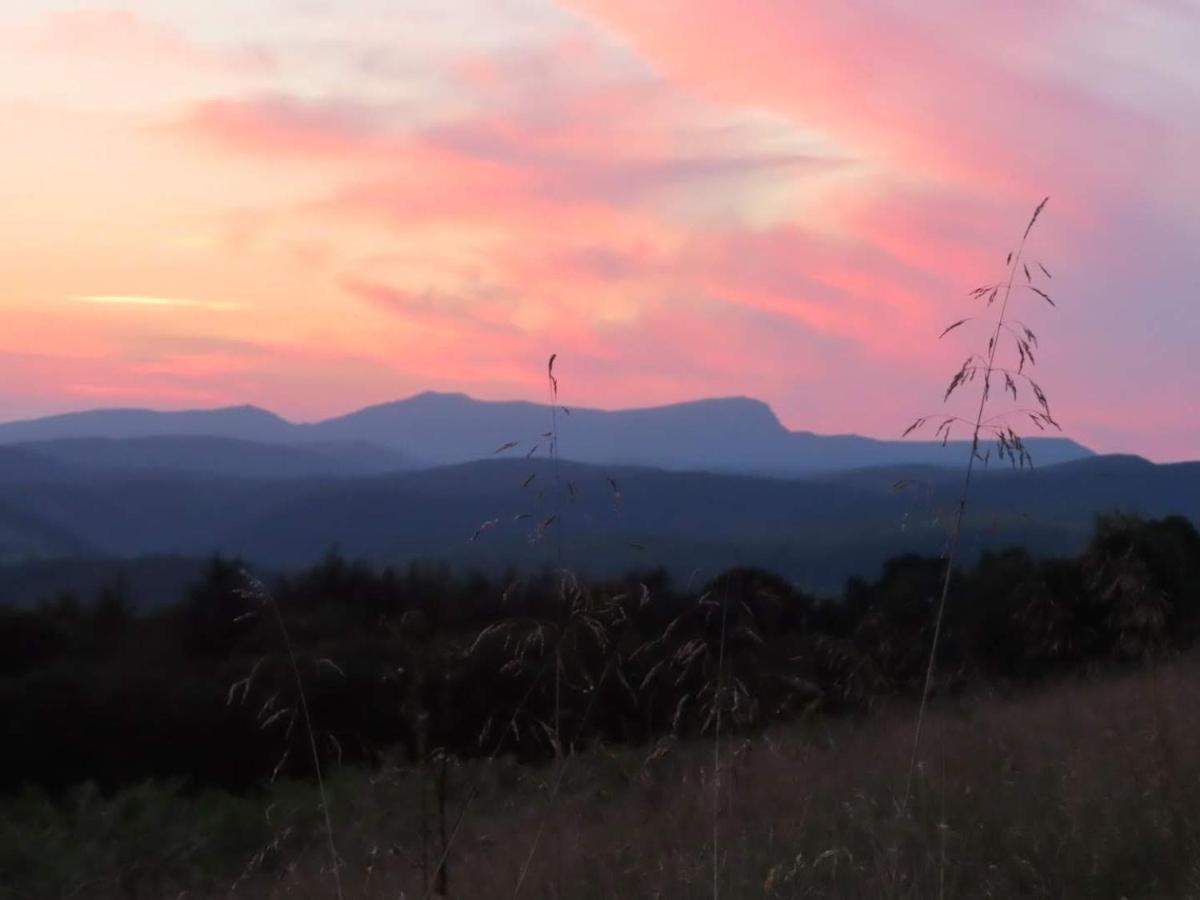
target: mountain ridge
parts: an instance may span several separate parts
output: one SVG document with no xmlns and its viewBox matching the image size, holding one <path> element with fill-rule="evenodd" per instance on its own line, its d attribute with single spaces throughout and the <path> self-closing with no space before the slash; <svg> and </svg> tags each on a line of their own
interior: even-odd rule
<svg viewBox="0 0 1200 900">
<path fill-rule="evenodd" d="M 353 443 L 403 455 L 417 464 L 442 465 L 487 458 L 505 446 L 508 454 L 544 454 L 548 452 L 551 406 L 533 401 L 482 401 L 465 394 L 427 391 L 309 423 L 293 422 L 259 407 L 247 405 L 200 410 L 97 409 L 0 424 L 0 445 L 83 438 L 129 439 L 172 436 L 213 437 L 286 445 Z M 968 448 L 966 442 L 888 440 L 852 434 L 827 435 L 787 429 L 766 402 L 743 396 L 729 396 L 618 410 L 564 407 L 556 425 L 559 455 L 591 464 L 646 465 L 676 470 L 704 470 L 790 475 L 891 464 L 959 465 Z M 1068 438 L 1034 437 L 1027 439 L 1036 461 L 1049 464 L 1093 456 L 1093 451 Z"/>
</svg>

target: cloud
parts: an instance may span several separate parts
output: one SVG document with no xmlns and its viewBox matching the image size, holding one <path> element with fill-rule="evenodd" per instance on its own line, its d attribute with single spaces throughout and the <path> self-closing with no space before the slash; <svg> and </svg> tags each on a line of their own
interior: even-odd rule
<svg viewBox="0 0 1200 900">
<path fill-rule="evenodd" d="M 185 138 L 202 140 L 227 150 L 268 157 L 293 158 L 342 156 L 358 159 L 387 148 L 379 146 L 384 136 L 377 122 L 379 112 L 364 105 L 348 102 L 317 102 L 280 95 L 273 95 L 238 100 L 224 99 L 203 101 L 194 105 L 172 124 L 171 130 Z"/>
<path fill-rule="evenodd" d="M 427 290 L 415 294 L 391 286 L 347 278 L 341 283 L 345 290 L 376 307 L 396 315 L 415 325 L 461 334 L 464 329 L 489 334 L 517 334 L 521 330 L 500 318 L 489 318 L 481 314 L 481 304 L 468 302 Z"/>
<path fill-rule="evenodd" d="M 810 173 L 825 174 L 845 161 L 807 151 L 759 152 L 752 148 L 711 146 L 717 142 L 703 132 L 671 134 L 655 119 L 642 123 L 640 146 L 627 147 L 620 129 L 606 138 L 610 123 L 590 122 L 583 141 L 574 134 L 579 124 L 565 119 L 532 127 L 520 114 L 508 120 L 492 114 L 410 132 L 404 128 L 397 110 L 341 101 L 317 102 L 276 96 L 243 100 L 210 101 L 197 105 L 174 125 L 178 134 L 232 151 L 294 162 L 301 159 L 341 162 L 348 171 L 365 165 L 374 177 L 344 186 L 331 200 L 344 208 L 389 206 L 414 220 L 494 211 L 521 216 L 521 208 L 591 204 L 615 207 L 662 200 L 663 192 L 676 189 L 736 192 L 738 184 L 757 180 L 784 181 Z"/>
<path fill-rule="evenodd" d="M 196 300 L 186 298 L 131 295 L 83 295 L 73 298 L 79 302 L 100 305 L 142 307 L 151 308 L 185 308 L 215 311 L 232 311 L 240 308 L 240 304 L 229 302 Z"/>
<path fill-rule="evenodd" d="M 790 306 L 858 342 L 931 379 L 956 342 L 934 345 L 921 335 L 938 321 L 962 317 L 962 293 L 1000 269 L 1034 203 L 1046 192 L 1052 195 L 1048 218 L 1034 236 L 1032 250 L 1055 270 L 1059 311 L 1031 313 L 1049 338 L 1046 377 L 1058 386 L 1060 414 L 1087 439 L 1089 399 L 1102 395 L 1114 421 L 1142 422 L 1137 406 L 1154 406 L 1157 418 L 1179 418 L 1179 400 L 1153 388 L 1163 378 L 1200 391 L 1200 375 L 1185 357 L 1183 343 L 1200 341 L 1200 320 L 1182 310 L 1190 261 L 1186 245 L 1200 237 L 1200 174 L 1189 162 L 1200 150 L 1200 123 L 1180 112 L 1186 51 L 1166 33 L 1200 35 L 1200 15 L 1179 7 L 1142 8 L 1061 0 L 1037 6 L 846 2 L 830 8 L 768 0 L 749 10 L 712 0 L 563 0 L 633 48 L 662 78 L 715 104 L 731 107 L 753 104 L 820 134 L 856 162 L 853 171 L 830 179 L 812 216 L 785 239 L 748 232 L 726 236 L 697 253 L 697 263 L 745 303 Z M 918 405 L 917 383 L 892 398 L 900 406 Z M 1094 365 L 1096 358 L 1125 359 L 1120 371 Z M 1154 360 L 1135 365 L 1140 347 L 1157 347 Z M 811 232 L 843 242 L 813 242 Z"/>
<path fill-rule="evenodd" d="M 172 28 L 153 22 L 128 9 L 103 7 L 66 10 L 49 13 L 27 29 L 27 40 L 43 54 L 61 55 L 76 60 L 91 58 L 143 69 L 170 67 L 212 73 L 251 75 L 272 71 L 275 65 L 271 54 L 263 48 L 242 47 L 232 48 L 210 47 L 192 40 Z"/>
</svg>

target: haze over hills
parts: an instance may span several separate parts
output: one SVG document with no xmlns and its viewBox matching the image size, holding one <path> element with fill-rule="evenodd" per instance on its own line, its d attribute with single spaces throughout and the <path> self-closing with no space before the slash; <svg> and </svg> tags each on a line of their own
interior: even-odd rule
<svg viewBox="0 0 1200 900">
<path fill-rule="evenodd" d="M 36 477 L 14 477 L 5 466 L 29 474 L 29 458 L 0 452 L 0 561 L 27 566 L 39 589 L 47 584 L 44 560 L 129 559 L 151 556 L 200 557 L 213 553 L 240 555 L 258 566 L 283 569 L 310 564 L 334 548 L 349 557 L 386 565 L 431 560 L 488 571 L 556 566 L 557 531 L 542 526 L 552 515 L 561 515 L 567 562 L 583 574 L 612 574 L 662 565 L 680 578 L 735 563 L 767 567 L 814 590 L 835 591 L 849 575 L 872 576 L 883 561 L 904 551 L 938 555 L 944 546 L 946 513 L 957 495 L 961 473 L 939 467 L 898 465 L 789 478 L 562 462 L 558 476 L 548 459 L 494 459 L 404 472 L 359 476 L 285 478 L 220 475 L 175 470 L 86 468 L 61 462 Z M 1094 457 L 1023 472 L 989 468 L 975 481 L 964 553 L 1015 545 L 1050 554 L 1076 552 L 1089 536 L 1095 514 L 1120 510 L 1151 516 L 1181 514 L 1200 522 L 1200 463 L 1156 465 L 1135 457 Z M 0 603 L 30 601 L 24 576 L 8 574 Z M 74 584 L 82 577 L 80 564 L 72 564 Z M 112 565 L 98 569 L 111 578 Z"/>
<path fill-rule="evenodd" d="M 0 424 L 0 444 L 42 442 L 35 449 L 54 459 L 105 458 L 113 466 L 142 466 L 149 455 L 159 467 L 196 469 L 208 449 L 222 457 L 214 445 L 190 447 L 182 440 L 171 444 L 92 445 L 99 458 L 82 446 L 51 448 L 45 441 L 104 438 L 111 441 L 184 436 L 227 439 L 261 444 L 302 445 L 326 461 L 344 459 L 345 467 L 309 460 L 307 474 L 356 474 L 425 465 L 446 465 L 491 457 L 498 447 L 515 442 L 508 455 L 545 452 L 550 408 L 539 403 L 478 401 L 465 395 L 427 392 L 399 401 L 378 405 L 314 423 L 292 423 L 272 413 L 250 406 L 179 412 L 121 409 L 92 411 Z M 884 441 L 853 435 L 822 435 L 785 429 L 766 403 L 746 398 L 719 398 L 632 410 L 571 409 L 558 417 L 560 454 L 565 458 L 587 463 L 788 475 L 902 463 L 959 465 L 966 450 L 962 442 Z M 1030 438 L 1029 446 L 1039 464 L 1048 465 L 1093 455 L 1090 450 L 1066 438 Z M 293 456 L 280 452 L 282 472 L 306 468 Z M 229 473 L 238 466 L 227 462 L 211 470 Z"/>
</svg>

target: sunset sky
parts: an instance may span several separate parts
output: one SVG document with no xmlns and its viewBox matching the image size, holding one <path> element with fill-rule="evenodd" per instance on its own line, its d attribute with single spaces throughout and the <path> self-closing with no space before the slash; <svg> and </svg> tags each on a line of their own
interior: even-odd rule
<svg viewBox="0 0 1200 900">
<path fill-rule="evenodd" d="M 1036 202 L 1052 197 L 1029 248 L 1051 271 L 1056 308 L 1022 299 L 1021 316 L 1042 338 L 1037 373 L 1066 432 L 1098 450 L 1137 452 L 1157 460 L 1200 458 L 1200 319 L 1197 269 L 1200 253 L 1200 5 L 1190 0 L 1049 0 L 1033 3 L 747 0 L 163 0 L 111 5 L 6 0 L 0 9 L 0 202 L 0 420 L 98 406 L 206 407 L 250 402 L 302 421 L 435 388 L 491 399 L 544 399 L 545 358 L 556 351 L 564 402 L 612 408 L 736 394 L 766 400 L 790 428 L 894 437 L 917 415 L 938 410 L 946 381 L 983 334 L 964 327 L 938 342 L 941 327 L 973 312 L 969 289 L 998 278 Z"/>
</svg>

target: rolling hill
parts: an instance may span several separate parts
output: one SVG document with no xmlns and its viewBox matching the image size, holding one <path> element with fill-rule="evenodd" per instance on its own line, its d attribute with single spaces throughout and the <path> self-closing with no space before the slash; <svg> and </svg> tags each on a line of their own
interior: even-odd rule
<svg viewBox="0 0 1200 900">
<path fill-rule="evenodd" d="M 564 562 L 586 574 L 607 574 L 662 565 L 681 578 L 697 577 L 735 563 L 768 567 L 814 590 L 835 591 L 847 576 L 872 574 L 884 560 L 903 552 L 941 553 L 961 473 L 940 468 L 893 466 L 791 478 L 562 462 L 558 477 L 550 461 L 495 459 L 412 471 L 353 477 L 236 477 L 194 472 L 71 467 L 62 462 L 40 480 L 5 477 L 5 455 L 0 453 L 0 531 L 9 563 L 50 558 L 239 555 L 264 567 L 285 568 L 308 564 L 332 549 L 384 565 L 430 559 L 490 571 L 557 565 L 559 532 L 547 519 L 560 516 Z M 1154 516 L 1182 514 L 1200 522 L 1200 463 L 1156 465 L 1134 457 L 1096 457 L 1023 472 L 983 471 L 974 484 L 964 550 L 968 555 L 990 547 L 1021 545 L 1042 553 L 1074 553 L 1089 536 L 1095 514 L 1119 510 Z M 27 472 L 28 459 L 19 454 L 16 464 Z"/>
</svg>

